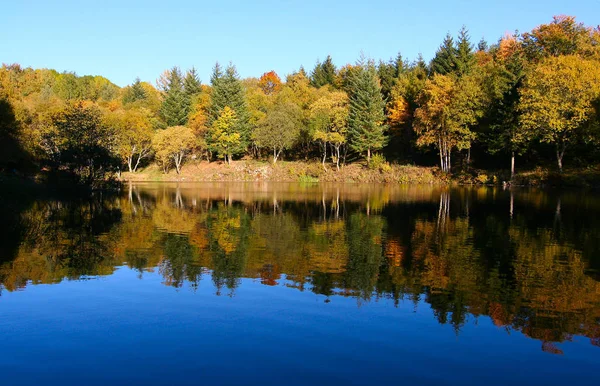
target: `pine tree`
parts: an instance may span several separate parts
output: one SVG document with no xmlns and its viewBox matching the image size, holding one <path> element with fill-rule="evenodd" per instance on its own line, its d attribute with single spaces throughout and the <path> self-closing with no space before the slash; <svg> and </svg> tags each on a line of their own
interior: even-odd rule
<svg viewBox="0 0 600 386">
<path fill-rule="evenodd" d="M 470 39 L 467 28 L 464 26 L 460 29 L 458 41 L 456 47 L 456 52 L 455 69 L 458 75 L 462 75 L 467 74 L 472 70 L 474 63 L 474 56 L 473 47 L 470 41 Z"/>
<path fill-rule="evenodd" d="M 448 32 L 442 44 L 437 51 L 435 56 L 431 62 L 430 68 L 432 73 L 436 73 L 444 75 L 454 72 L 456 69 L 456 65 L 457 51 L 455 47 L 453 38 Z"/>
<path fill-rule="evenodd" d="M 219 64 L 217 63 L 214 68 L 211 80 L 212 89 L 209 110 L 209 126 L 219 118 L 226 106 L 234 111 L 236 118 L 235 125 L 232 130 L 240 134 L 241 146 L 245 148 L 250 140 L 250 126 L 248 121 L 249 117 L 245 97 L 245 92 L 234 65 L 230 64 L 223 73 Z"/>
<path fill-rule="evenodd" d="M 480 52 L 487 52 L 489 48 L 489 46 L 486 40 L 482 37 L 479 43 L 478 42 L 477 51 Z"/>
<path fill-rule="evenodd" d="M 192 67 L 186 74 L 184 81 L 184 92 L 190 99 L 197 95 L 201 92 L 201 82 L 194 67 Z"/>
<path fill-rule="evenodd" d="M 348 130 L 349 145 L 355 151 L 362 153 L 366 152 L 368 163 L 370 159 L 373 150 L 381 149 L 387 143 L 387 138 L 385 134 L 387 127 L 384 123 L 385 119 L 384 108 L 384 102 L 382 98 L 380 85 L 377 76 L 377 72 L 374 63 L 361 58 L 358 63 L 359 70 L 352 74 L 349 83 L 349 107 Z"/>
<path fill-rule="evenodd" d="M 331 85 L 335 85 L 336 72 L 337 72 L 335 65 L 334 65 L 330 55 L 328 55 L 325 61 L 322 63 L 318 60 L 311 74 L 311 85 L 318 88 L 322 87 L 328 84 Z"/>
<path fill-rule="evenodd" d="M 174 126 L 185 125 L 187 122 L 190 109 L 190 100 L 184 90 L 183 80 L 180 69 L 178 67 L 174 67 L 167 72 L 163 93 L 163 101 L 160 110 L 160 114 L 167 126 Z"/>
<path fill-rule="evenodd" d="M 131 86 L 127 88 L 123 97 L 123 104 L 127 104 L 146 99 L 147 95 L 142 85 L 139 77 L 137 77 L 135 81 Z"/>
</svg>

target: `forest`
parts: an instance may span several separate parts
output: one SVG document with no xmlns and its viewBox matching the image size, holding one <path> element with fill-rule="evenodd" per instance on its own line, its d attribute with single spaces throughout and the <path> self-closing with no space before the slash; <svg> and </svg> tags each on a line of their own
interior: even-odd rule
<svg viewBox="0 0 600 386">
<path fill-rule="evenodd" d="M 570 16 L 556 16 L 547 24 L 540 25 L 529 32 L 507 34 L 493 43 L 473 43 L 465 26 L 454 36 L 448 32 L 429 64 L 421 56 L 409 61 L 400 54 L 389 60 L 376 61 L 361 54 L 357 62 L 338 67 L 329 55 L 308 72 L 302 67 L 283 78 L 272 70 L 256 78 L 241 79 L 233 63 L 214 66 L 209 82 L 201 82 L 196 70 L 174 67 L 163 72 L 153 84 L 137 79 L 123 89 L 102 76 L 79 76 L 71 72 L 26 68 L 16 64 L 3 64 L 0 71 L 0 170 L 6 173 L 34 174 L 44 171 L 62 173 L 87 184 L 155 167 L 166 173 L 180 173 L 185 164 L 219 161 L 226 167 L 239 159 L 266 161 L 274 165 L 280 160 L 321 163 L 323 168 L 336 172 L 352 163 L 383 171 L 395 165 L 434 167 L 444 176 L 477 168 L 487 170 L 504 170 L 511 180 L 517 171 L 545 167 L 561 174 L 564 168 L 598 168 L 600 131 L 600 27 L 586 26 Z"/>
</svg>

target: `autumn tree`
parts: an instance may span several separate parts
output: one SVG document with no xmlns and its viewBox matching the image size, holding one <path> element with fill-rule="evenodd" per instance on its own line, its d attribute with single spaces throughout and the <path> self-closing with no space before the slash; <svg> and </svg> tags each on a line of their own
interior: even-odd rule
<svg viewBox="0 0 600 386">
<path fill-rule="evenodd" d="M 473 78 L 465 77 L 458 80 L 451 76 L 436 74 L 426 82 L 419 98 L 420 107 L 415 111 L 415 117 L 414 128 L 418 136 L 417 144 L 421 146 L 433 145 L 439 149 L 441 169 L 445 172 L 451 171 L 451 153 L 454 148 L 461 149 L 469 149 L 475 134 L 470 130 L 482 113 L 480 88 Z"/>
<path fill-rule="evenodd" d="M 267 95 L 271 95 L 277 93 L 281 88 L 281 80 L 275 71 L 271 71 L 263 74 L 260 78 L 258 84 L 259 88 L 263 91 L 263 93 Z"/>
<path fill-rule="evenodd" d="M 384 104 L 381 93 L 381 89 L 375 67 L 372 61 L 365 61 L 362 57 L 358 63 L 360 69 L 351 75 L 349 87 L 348 143 L 351 148 L 355 151 L 361 153 L 366 153 L 367 161 L 370 162 L 372 151 L 380 149 L 386 144 L 387 138 L 385 134 L 387 127 L 385 123 Z"/>
<path fill-rule="evenodd" d="M 259 148 L 267 148 L 273 151 L 273 163 L 276 163 L 283 150 L 291 148 L 297 141 L 299 137 L 302 116 L 302 112 L 299 106 L 293 103 L 281 100 L 276 102 L 272 110 L 269 111 L 264 121 L 253 133 L 253 138 Z"/>
<path fill-rule="evenodd" d="M 520 109 L 522 113 L 521 123 L 526 129 L 538 134 L 541 141 L 555 145 L 558 168 L 561 173 L 563 169 L 563 158 L 567 145 L 577 139 L 590 139 L 590 129 L 598 124 L 595 116 L 599 113 L 594 104 L 600 96 L 600 67 L 597 62 L 571 55 L 546 58 L 526 76 L 521 93 Z"/>
<path fill-rule="evenodd" d="M 522 34 L 522 44 L 524 52 L 529 59 L 538 61 L 551 56 L 571 55 L 578 54 L 585 56 L 589 56 L 600 51 L 598 48 L 598 41 L 595 41 L 594 30 L 586 26 L 582 23 L 577 23 L 575 17 L 569 16 L 561 15 L 559 16 L 554 16 L 552 22 L 548 24 L 543 24 L 535 28 L 530 32 Z"/>
<path fill-rule="evenodd" d="M 60 161 L 63 165 L 67 165 L 70 170 L 80 177 L 81 181 L 90 183 L 104 178 L 114 165 L 114 159 L 111 152 L 114 147 L 114 136 L 111 130 L 103 122 L 100 110 L 95 106 L 89 106 L 81 102 L 68 104 L 65 109 L 55 114 L 51 119 L 54 126 Z"/>
<path fill-rule="evenodd" d="M 149 157 L 151 153 L 153 132 L 152 128 L 150 112 L 146 109 L 122 109 L 111 112 L 110 111 L 105 114 L 105 121 L 108 126 L 111 127 L 116 139 L 116 152 L 123 161 L 127 164 L 129 172 L 136 172 L 138 167 L 143 159 Z"/>
<path fill-rule="evenodd" d="M 212 124 L 207 135 L 207 141 L 209 146 L 220 158 L 224 158 L 227 163 L 230 164 L 234 155 L 242 153 L 245 149 L 241 134 L 238 130 L 239 125 L 236 112 L 228 106 L 225 106 L 220 115 Z"/>
<path fill-rule="evenodd" d="M 180 173 L 182 164 L 186 156 L 191 152 L 195 145 L 196 139 L 191 129 L 184 126 L 173 126 L 163 130 L 158 130 L 154 135 L 152 142 L 152 146 L 154 150 L 156 158 L 162 166 L 164 172 L 167 173 L 172 162 L 176 169 L 177 174 Z"/>
<path fill-rule="evenodd" d="M 338 170 L 341 157 L 341 148 L 347 142 L 348 122 L 348 97 L 346 93 L 342 91 L 336 91 L 332 92 L 328 92 L 312 104 L 310 108 L 311 114 L 311 125 L 313 129 L 313 140 L 320 142 L 323 155 L 322 162 L 324 167 L 327 156 L 328 145 L 331 149 L 332 159 Z"/>
</svg>

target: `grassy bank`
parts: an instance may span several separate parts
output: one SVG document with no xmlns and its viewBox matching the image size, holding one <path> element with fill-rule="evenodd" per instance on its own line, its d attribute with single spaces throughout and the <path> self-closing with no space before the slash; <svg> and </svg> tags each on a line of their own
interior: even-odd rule
<svg viewBox="0 0 600 386">
<path fill-rule="evenodd" d="M 287 162 L 281 161 L 275 164 L 258 161 L 234 161 L 231 165 L 221 162 L 197 162 L 184 165 L 179 175 L 173 170 L 166 174 L 156 164 L 140 170 L 136 173 L 122 173 L 122 179 L 126 181 L 259 181 L 286 182 L 330 182 L 375 183 L 455 184 L 468 185 L 500 185 L 511 180 L 507 170 L 493 171 L 477 170 L 459 171 L 449 176 L 440 172 L 440 168 L 408 165 L 383 164 L 370 167 L 363 163 L 354 163 L 341 167 L 339 171 L 329 165 L 324 168 L 319 162 Z M 600 165 L 568 169 L 562 174 L 547 168 L 539 168 L 518 173 L 512 185 L 547 187 L 551 186 L 600 188 Z"/>
<path fill-rule="evenodd" d="M 425 184 L 448 183 L 449 179 L 436 168 L 426 167 L 382 164 L 377 166 L 368 167 L 364 164 L 354 163 L 341 167 L 339 171 L 333 166 L 328 165 L 324 168 L 319 162 L 285 162 L 281 161 L 275 164 L 257 161 L 234 161 L 231 165 L 221 162 L 198 162 L 184 165 L 179 175 L 173 170 L 165 175 L 161 169 L 153 165 L 134 173 L 123 173 L 122 179 L 129 181 L 262 181 L 285 182 L 339 182 L 382 183 L 421 183 Z"/>
</svg>

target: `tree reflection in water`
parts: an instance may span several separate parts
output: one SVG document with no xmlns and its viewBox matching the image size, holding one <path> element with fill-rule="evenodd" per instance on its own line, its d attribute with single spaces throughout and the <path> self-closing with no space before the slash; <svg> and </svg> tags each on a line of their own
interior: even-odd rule
<svg viewBox="0 0 600 386">
<path fill-rule="evenodd" d="M 598 281 L 600 242 L 600 200 L 582 193 L 560 194 L 533 190 L 453 189 L 442 187 L 374 187 L 358 185 L 191 184 L 187 185 L 126 185 L 123 195 L 88 199 L 42 200 L 16 205 L 21 211 L 12 217 L 18 228 L 4 232 L 0 277 L 1 289 L 12 291 L 37 283 L 52 283 L 98 275 L 110 275 L 118 266 L 128 266 L 143 274 L 156 269 L 167 286 L 180 287 L 187 283 L 196 289 L 204 276 L 210 276 L 217 295 L 234 296 L 244 277 L 255 279 L 268 286 L 282 285 L 327 296 L 328 302 L 337 296 L 354 297 L 359 304 L 383 298 L 392 300 L 396 306 L 405 300 L 417 306 L 424 301 L 430 305 L 439 323 L 452 325 L 458 335 L 465 322 L 488 315 L 496 326 L 519 331 L 542 342 L 542 350 L 556 354 L 563 353 L 555 344 L 580 335 L 588 337 L 593 345 L 600 346 L 600 285 Z"/>
</svg>

